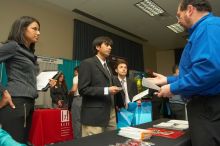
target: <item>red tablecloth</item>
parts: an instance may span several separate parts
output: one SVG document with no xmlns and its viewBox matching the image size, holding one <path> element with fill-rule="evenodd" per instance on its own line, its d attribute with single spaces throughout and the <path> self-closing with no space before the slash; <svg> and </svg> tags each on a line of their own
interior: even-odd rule
<svg viewBox="0 0 220 146">
<path fill-rule="evenodd" d="M 69 111 L 68 110 L 54 109 L 38 109 L 34 111 L 34 112 L 32 120 L 32 125 L 29 136 L 29 141 L 35 146 L 43 146 L 46 144 L 54 143 L 73 139 L 73 133 L 72 126 L 71 115 Z"/>
</svg>

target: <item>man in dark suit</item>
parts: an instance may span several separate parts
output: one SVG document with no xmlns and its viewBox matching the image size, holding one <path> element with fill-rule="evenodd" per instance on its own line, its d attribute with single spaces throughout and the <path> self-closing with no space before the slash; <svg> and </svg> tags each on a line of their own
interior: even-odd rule
<svg viewBox="0 0 220 146">
<path fill-rule="evenodd" d="M 101 133 L 105 131 L 116 129 L 116 119 L 114 107 L 114 97 L 113 95 L 119 92 L 120 88 L 116 86 L 113 86 L 113 80 L 112 73 L 106 62 L 106 58 L 110 55 L 111 51 L 113 42 L 109 37 L 102 36 L 94 39 L 93 44 L 93 48 L 95 52 L 96 56 L 87 59 L 81 62 L 79 69 L 79 80 L 78 84 L 79 90 L 80 95 L 83 97 L 82 102 L 81 116 L 82 128 L 82 137 L 86 136 Z"/>
<path fill-rule="evenodd" d="M 117 61 L 116 68 L 115 70 L 118 75 L 115 79 L 115 85 L 122 87 L 123 90 L 116 94 L 115 99 L 115 103 L 116 109 L 125 108 L 126 108 L 129 102 L 131 102 L 133 97 L 137 94 L 138 94 L 137 86 L 135 82 L 130 79 L 126 77 L 128 69 L 127 65 L 128 66 L 126 61 L 122 59 L 118 59 Z"/>
</svg>

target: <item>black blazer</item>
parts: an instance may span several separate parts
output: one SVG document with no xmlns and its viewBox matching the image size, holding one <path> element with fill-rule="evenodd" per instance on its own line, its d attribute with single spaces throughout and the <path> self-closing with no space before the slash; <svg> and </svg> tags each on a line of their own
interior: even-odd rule
<svg viewBox="0 0 220 146">
<path fill-rule="evenodd" d="M 137 93 L 138 95 L 138 91 L 136 83 L 132 80 L 128 78 L 126 78 L 127 82 L 127 87 L 128 95 L 131 102 L 133 98 Z M 116 109 L 119 108 L 125 107 L 125 94 L 123 90 L 120 91 L 120 92 L 115 95 L 115 103 Z M 120 87 L 122 86 L 120 80 L 119 81 L 118 77 L 114 77 L 114 81 L 115 85 Z"/>
<path fill-rule="evenodd" d="M 50 95 L 52 99 L 52 103 L 53 103 L 57 104 L 59 100 L 64 100 L 66 104 L 67 102 L 67 97 L 68 93 L 67 89 L 66 89 L 62 86 L 61 85 L 59 86 L 60 85 L 56 86 L 58 85 L 55 86 L 51 88 L 50 89 Z"/>
<path fill-rule="evenodd" d="M 104 95 L 104 87 L 109 87 L 113 80 L 112 79 L 105 71 L 101 63 L 98 58 L 95 56 L 94 57 L 86 59 L 87 60 L 82 61 L 79 67 L 79 79 L 78 86 L 79 92 L 82 97 L 81 121 L 83 125 L 95 126 L 107 126 L 110 118 L 110 110 L 112 105 L 111 100 L 111 96 L 109 95 Z M 110 71 L 111 73 L 111 71 L 110 67 L 108 67 Z"/>
</svg>

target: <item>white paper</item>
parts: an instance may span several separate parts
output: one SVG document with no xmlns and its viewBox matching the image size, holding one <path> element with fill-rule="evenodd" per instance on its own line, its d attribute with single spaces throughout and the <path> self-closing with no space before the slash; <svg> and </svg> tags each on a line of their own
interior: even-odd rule
<svg viewBox="0 0 220 146">
<path fill-rule="evenodd" d="M 172 123 L 166 122 L 162 122 L 156 125 L 153 126 L 163 128 L 168 128 L 174 126 L 176 124 Z"/>
<path fill-rule="evenodd" d="M 59 71 L 43 71 L 45 72 L 41 72 L 37 77 L 37 90 L 42 90 L 45 86 L 46 88 L 46 86 L 49 82 L 49 80 L 53 78 L 58 72 Z"/>
<path fill-rule="evenodd" d="M 160 89 L 160 87 L 153 83 L 152 84 L 152 80 L 151 82 L 148 78 L 144 78 L 143 76 L 142 81 L 142 86 L 152 89 L 159 91 Z"/>
<path fill-rule="evenodd" d="M 138 140 L 142 139 L 142 135 L 143 133 L 148 134 L 149 134 L 148 137 L 149 138 L 151 137 L 152 133 L 152 131 L 144 129 L 137 128 L 133 127 L 123 127 L 123 129 L 122 127 L 118 133 L 118 135 L 129 138 L 134 139 L 140 139 Z"/>
<path fill-rule="evenodd" d="M 133 97 L 132 102 L 136 101 L 147 95 L 148 95 L 149 91 L 149 89 L 146 90 L 142 92 L 141 92 Z"/>
<path fill-rule="evenodd" d="M 160 124 L 153 125 L 153 127 L 162 128 L 170 129 L 177 130 L 184 130 L 189 128 L 188 121 L 182 120 L 169 120 L 171 121 L 164 122 L 158 123 Z"/>
<path fill-rule="evenodd" d="M 129 127 L 123 127 L 119 129 L 122 131 L 127 131 L 140 132 L 147 132 L 150 130 L 144 129 L 133 127 L 127 126 Z"/>
<path fill-rule="evenodd" d="M 188 121 L 184 120 L 170 120 L 166 122 L 171 123 L 179 124 L 188 125 Z"/>
</svg>

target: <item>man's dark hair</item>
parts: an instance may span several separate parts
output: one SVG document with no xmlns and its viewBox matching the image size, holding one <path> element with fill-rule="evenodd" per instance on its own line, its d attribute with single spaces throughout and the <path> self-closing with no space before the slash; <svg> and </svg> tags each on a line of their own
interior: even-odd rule
<svg viewBox="0 0 220 146">
<path fill-rule="evenodd" d="M 79 72 L 79 66 L 77 66 L 74 68 L 74 72 L 75 71 Z"/>
<path fill-rule="evenodd" d="M 127 68 L 128 66 L 128 64 L 126 60 L 122 59 L 117 59 L 116 66 L 115 64 L 115 69 L 117 69 L 118 65 L 121 64 L 126 64 Z"/>
<path fill-rule="evenodd" d="M 207 0 L 181 0 L 180 5 L 180 10 L 182 11 L 186 10 L 188 5 L 192 5 L 194 7 L 199 11 L 204 12 L 202 11 L 208 12 L 212 12 L 212 8 L 210 2 Z"/>
<path fill-rule="evenodd" d="M 102 43 L 106 43 L 104 44 L 112 46 L 113 44 L 113 43 L 112 39 L 106 36 L 99 36 L 101 37 L 97 37 L 93 40 L 92 45 L 92 47 L 94 51 L 95 54 L 97 54 L 97 51 L 96 46 L 101 46 Z"/>
</svg>

